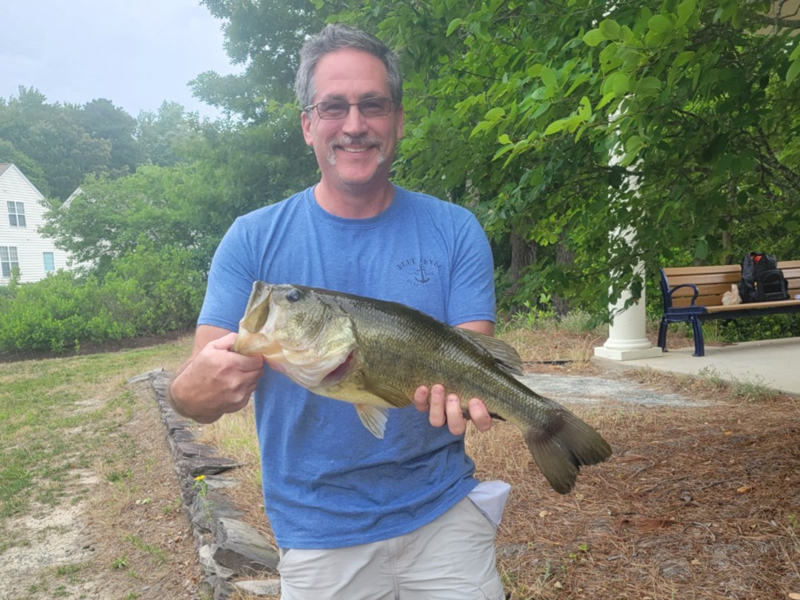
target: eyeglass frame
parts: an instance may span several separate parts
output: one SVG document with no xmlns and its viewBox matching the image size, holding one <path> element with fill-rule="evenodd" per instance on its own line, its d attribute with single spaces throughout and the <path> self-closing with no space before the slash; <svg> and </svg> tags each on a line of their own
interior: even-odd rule
<svg viewBox="0 0 800 600">
<path fill-rule="evenodd" d="M 395 103 L 392 98 L 385 96 L 376 96 L 372 97 L 368 97 L 354 103 L 347 103 L 347 111 L 342 117 L 325 117 L 320 113 L 319 106 L 320 104 L 333 102 L 341 102 L 337 100 L 324 100 L 312 105 L 303 108 L 303 112 L 312 112 L 315 108 L 318 116 L 321 120 L 341 120 L 347 118 L 348 115 L 352 106 L 358 106 L 358 109 L 361 116 L 365 118 L 379 118 L 384 117 L 390 114 L 395 105 Z M 360 104 L 372 100 L 389 100 L 388 109 L 385 113 L 379 115 L 369 116 L 365 115 L 361 109 Z M 346 103 L 342 100 L 342 104 Z"/>
</svg>

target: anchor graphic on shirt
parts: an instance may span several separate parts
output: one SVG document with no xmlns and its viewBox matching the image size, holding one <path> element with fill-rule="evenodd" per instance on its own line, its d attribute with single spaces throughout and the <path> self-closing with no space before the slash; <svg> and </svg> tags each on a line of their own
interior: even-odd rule
<svg viewBox="0 0 800 600">
<path fill-rule="evenodd" d="M 425 271 L 423 266 L 420 266 L 419 270 L 417 271 L 421 274 L 420 275 L 419 277 L 415 277 L 415 280 L 421 283 L 426 283 L 430 281 L 430 279 L 427 275 Z"/>
</svg>

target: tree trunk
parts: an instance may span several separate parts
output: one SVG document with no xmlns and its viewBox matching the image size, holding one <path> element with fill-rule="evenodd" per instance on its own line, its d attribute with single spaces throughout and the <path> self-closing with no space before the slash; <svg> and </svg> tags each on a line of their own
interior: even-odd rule
<svg viewBox="0 0 800 600">
<path fill-rule="evenodd" d="M 556 253 L 556 264 L 559 265 L 570 264 L 574 263 L 574 253 L 566 249 L 563 241 L 559 241 L 555 247 Z M 564 298 L 554 294 L 552 299 L 554 310 L 559 317 L 565 317 L 569 312 L 570 307 L 568 301 Z"/>
</svg>

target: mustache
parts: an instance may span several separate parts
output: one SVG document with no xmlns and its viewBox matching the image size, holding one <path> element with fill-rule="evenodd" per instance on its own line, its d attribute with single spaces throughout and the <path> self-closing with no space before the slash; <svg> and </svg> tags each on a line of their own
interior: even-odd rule
<svg viewBox="0 0 800 600">
<path fill-rule="evenodd" d="M 334 165 L 336 164 L 335 148 L 338 146 L 345 146 L 349 145 L 356 146 L 376 146 L 379 150 L 378 164 L 382 164 L 386 159 L 386 154 L 382 148 L 382 143 L 379 138 L 364 136 L 354 137 L 347 135 L 343 135 L 330 142 L 328 160 L 329 164 Z"/>
<path fill-rule="evenodd" d="M 343 135 L 333 140 L 330 144 L 331 148 L 335 146 L 351 145 L 372 146 L 381 146 L 381 140 L 378 138 L 365 136 L 355 137 L 347 135 Z"/>
</svg>

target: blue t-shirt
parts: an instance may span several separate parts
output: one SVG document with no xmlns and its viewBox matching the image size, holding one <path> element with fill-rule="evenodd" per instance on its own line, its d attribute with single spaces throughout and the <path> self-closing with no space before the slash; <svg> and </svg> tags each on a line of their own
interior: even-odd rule
<svg viewBox="0 0 800 600">
<path fill-rule="evenodd" d="M 237 331 L 254 280 L 312 286 L 399 302 L 416 308 L 452 325 L 478 320 L 494 321 L 493 263 L 488 241 L 475 217 L 462 207 L 396 187 L 393 203 L 382 213 L 369 219 L 344 219 L 326 212 L 316 203 L 312 187 L 284 201 L 256 210 L 236 220 L 220 244 L 210 270 L 208 288 L 198 323 Z M 260 447 L 265 505 L 278 545 L 283 548 L 333 548 L 368 543 L 405 534 L 434 520 L 469 493 L 477 482 L 473 479 L 474 463 L 465 455 L 463 437 L 429 425 L 426 415 L 411 407 L 390 410 L 385 439 L 376 439 L 361 423 L 352 404 L 314 395 L 267 367 L 253 398 Z"/>
</svg>

